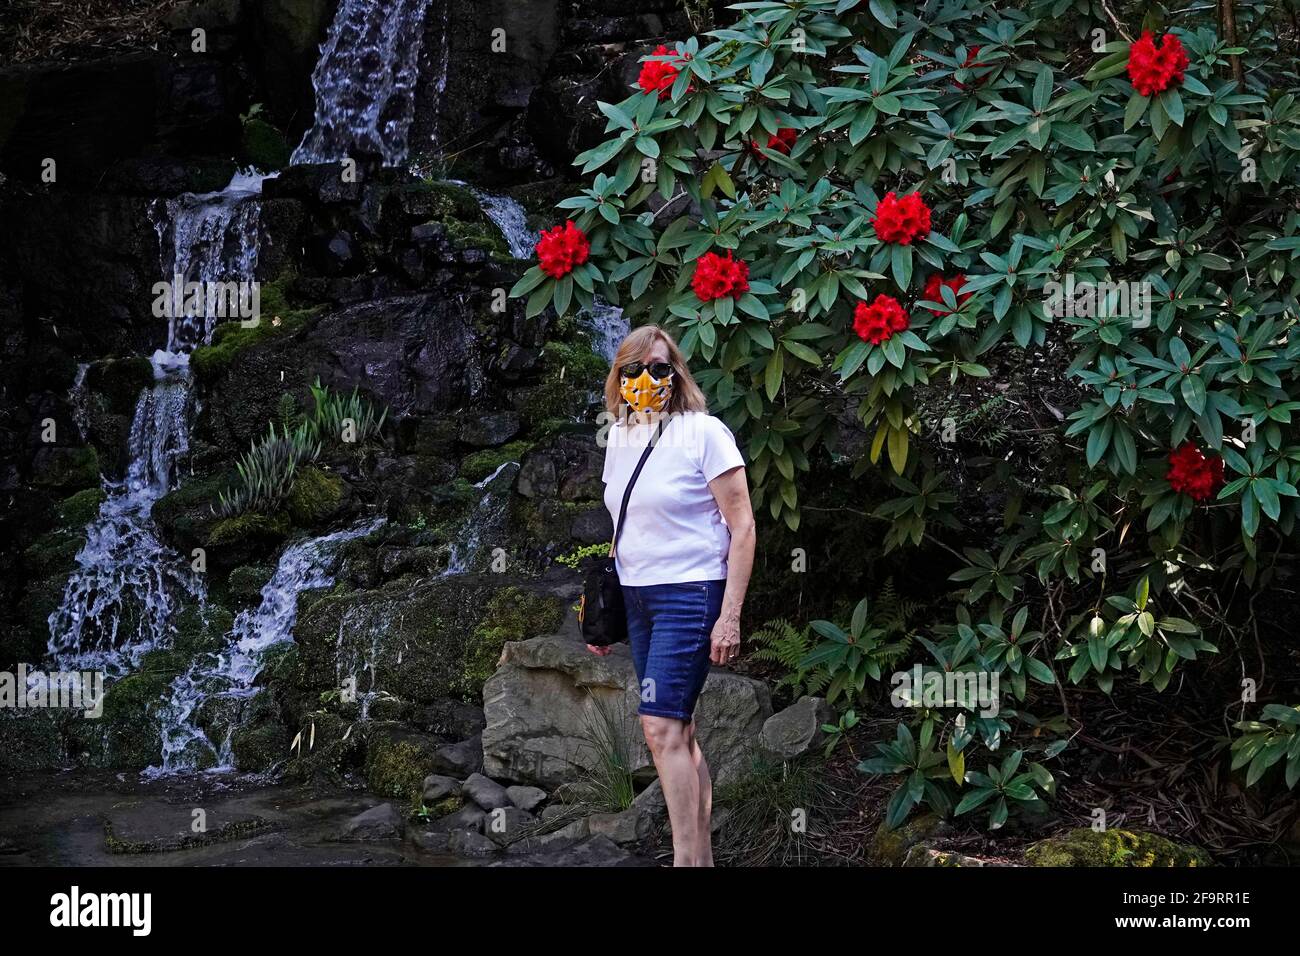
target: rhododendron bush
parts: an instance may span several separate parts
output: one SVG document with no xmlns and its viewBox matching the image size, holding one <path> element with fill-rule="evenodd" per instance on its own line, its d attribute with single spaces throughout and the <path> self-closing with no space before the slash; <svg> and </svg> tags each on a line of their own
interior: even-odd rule
<svg viewBox="0 0 1300 956">
<path fill-rule="evenodd" d="M 602 103 L 607 139 L 577 158 L 585 188 L 560 204 L 556 222 L 571 218 L 592 244 L 589 264 L 558 279 L 532 268 L 515 287 L 530 313 L 606 300 L 677 334 L 715 411 L 731 425 L 745 449 L 756 507 L 797 530 L 803 477 L 817 459 L 850 455 L 864 481 L 874 472 L 893 490 L 885 499 L 855 501 L 889 523 L 885 549 L 928 548 L 964 559 L 951 576 L 953 615 L 914 647 L 926 668 L 998 674 L 1000 713 L 963 706 L 906 711 L 907 733 L 864 769 L 903 774 L 891 821 L 923 802 L 941 809 L 988 812 L 993 825 L 1056 788 L 1048 766 L 1075 728 L 1055 720 L 1074 684 L 1112 693 L 1118 680 L 1167 689 L 1180 673 L 1237 644 L 1250 613 L 1242 596 L 1280 584 L 1294 565 L 1300 448 L 1293 415 L 1300 406 L 1300 340 L 1294 335 L 1300 282 L 1300 126 L 1294 30 L 1270 5 L 1237 4 L 1235 47 L 1222 37 L 1215 5 L 1157 7 L 1115 20 L 1094 0 L 921 3 L 762 0 L 734 5 L 735 23 L 646 53 L 641 80 L 620 103 Z M 992 399 L 1040 362 L 1062 407 L 1029 392 L 1001 413 L 1007 430 L 1047 436 L 1052 455 L 962 459 L 961 416 L 942 413 L 958 396 Z M 1290 787 L 1300 775 L 1300 738 L 1275 709 L 1244 728 L 1233 755 L 1252 783 L 1278 765 Z M 1026 754 L 1016 785 L 964 770 L 973 747 Z M 835 673 L 839 707 L 881 694 L 882 671 Z M 973 530 L 959 521 L 954 469 L 961 468 L 964 496 L 984 495 L 1002 518 Z"/>
</svg>

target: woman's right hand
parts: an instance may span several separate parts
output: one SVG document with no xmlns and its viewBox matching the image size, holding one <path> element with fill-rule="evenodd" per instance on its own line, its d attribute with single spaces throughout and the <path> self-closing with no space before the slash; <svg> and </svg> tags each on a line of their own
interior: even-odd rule
<svg viewBox="0 0 1300 956">
<path fill-rule="evenodd" d="M 612 646 L 599 646 L 587 644 L 587 649 L 592 653 L 598 656 L 606 656 L 612 652 Z"/>
</svg>

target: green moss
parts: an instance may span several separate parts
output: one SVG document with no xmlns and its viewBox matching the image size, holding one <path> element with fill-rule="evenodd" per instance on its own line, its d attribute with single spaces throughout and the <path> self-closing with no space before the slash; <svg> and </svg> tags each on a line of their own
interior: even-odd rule
<svg viewBox="0 0 1300 956">
<path fill-rule="evenodd" d="M 586 345 L 559 341 L 549 341 L 544 347 L 545 374 L 542 383 L 534 388 L 529 395 L 524 411 L 525 423 L 530 433 L 536 436 L 553 431 L 557 424 L 570 422 L 585 409 L 590 391 L 602 392 L 610 364 Z"/>
<path fill-rule="evenodd" d="M 252 727 L 242 727 L 233 732 L 231 739 L 231 750 L 236 767 L 241 771 L 259 773 L 269 769 L 277 763 L 287 758 L 289 752 L 290 738 L 287 729 L 278 723 L 271 722 Z"/>
<path fill-rule="evenodd" d="M 51 709 L 18 711 L 6 709 L 0 711 L 0 771 L 9 772 L 28 771 L 60 767 L 66 763 L 65 745 L 61 727 L 69 717 L 65 712 Z"/>
<path fill-rule="evenodd" d="M 483 449 L 465 456 L 460 465 L 460 476 L 470 483 L 475 483 L 489 476 L 505 463 L 511 461 L 519 461 L 533 447 L 534 442 L 523 440 L 516 440 L 500 447 Z"/>
<path fill-rule="evenodd" d="M 424 778 L 433 772 L 433 752 L 431 746 L 405 739 L 387 737 L 381 734 L 374 734 L 369 741 L 365 768 L 367 783 L 370 790 L 378 794 L 405 799 L 417 805 L 422 793 Z"/>
<path fill-rule="evenodd" d="M 513 261 L 508 245 L 499 228 L 483 211 L 479 201 L 469 189 L 449 183 L 427 181 L 406 186 L 399 194 L 404 207 L 409 214 L 430 222 L 439 222 L 444 226 L 448 240 L 459 248 L 471 247 L 484 249 L 495 258 L 504 261 Z"/>
<path fill-rule="evenodd" d="M 25 569 L 35 577 L 44 577 L 56 574 L 65 574 L 71 571 L 75 565 L 75 557 L 84 545 L 85 537 L 82 532 L 65 529 L 44 533 L 23 551 Z"/>
<path fill-rule="evenodd" d="M 198 653 L 218 651 L 225 646 L 225 639 L 232 629 L 234 619 L 231 611 L 210 601 L 202 607 L 196 604 L 187 605 L 176 617 L 176 632 L 172 643 L 173 652 L 191 658 Z"/>
<path fill-rule="evenodd" d="M 223 322 L 216 327 L 210 345 L 198 347 L 191 354 L 190 363 L 200 381 L 212 382 L 226 372 L 240 353 L 264 341 L 296 332 L 307 325 L 309 321 L 319 310 L 318 306 L 295 307 L 290 304 L 287 288 L 290 280 L 286 278 L 262 284 L 260 288 L 259 320 L 256 324 L 247 326 L 238 321 Z"/>
<path fill-rule="evenodd" d="M 290 163 L 291 151 L 283 133 L 272 124 L 258 117 L 249 117 L 243 124 L 241 147 L 243 159 L 263 171 L 274 171 L 282 169 Z"/>
<path fill-rule="evenodd" d="M 562 602 L 553 597 L 510 586 L 500 590 L 489 602 L 482 619 L 474 630 L 466 647 L 459 689 L 468 697 L 480 695 L 484 683 L 494 672 L 506 643 L 524 640 L 528 637 L 553 632 L 563 624 L 564 610 Z"/>
<path fill-rule="evenodd" d="M 142 390 L 153 387 L 155 379 L 152 363 L 142 356 L 95 362 L 88 367 L 84 384 L 89 394 L 102 397 L 107 409 L 117 414 L 132 415 Z"/>
<path fill-rule="evenodd" d="M 447 796 L 430 806 L 422 806 L 421 816 L 428 820 L 437 820 L 463 809 L 466 804 L 465 799 L 459 794 Z"/>
<path fill-rule="evenodd" d="M 36 468 L 32 476 L 32 481 L 36 486 L 58 489 L 71 493 L 83 489 L 100 486 L 100 464 L 97 452 L 92 446 L 73 447 L 48 449 L 48 453 L 38 455 Z"/>
<path fill-rule="evenodd" d="M 307 466 L 299 471 L 286 501 L 287 510 L 295 524 L 301 527 L 311 527 L 324 521 L 336 513 L 342 501 L 344 482 L 340 477 L 313 466 Z"/>
<path fill-rule="evenodd" d="M 101 487 L 84 489 L 58 503 L 57 510 L 59 523 L 66 528 L 82 529 L 97 515 L 100 504 L 105 500 L 106 495 Z"/>
<path fill-rule="evenodd" d="M 75 721 L 69 724 L 74 749 L 83 755 L 89 765 L 102 768 L 140 770 L 161 760 L 161 746 L 157 712 L 175 677 L 186 664 L 183 656 L 170 652 L 154 652 L 143 658 L 140 670 L 120 679 L 107 688 L 103 706 L 103 714 L 99 719 Z"/>
<path fill-rule="evenodd" d="M 259 565 L 241 565 L 232 571 L 227 581 L 227 592 L 232 599 L 246 603 L 251 603 L 259 600 L 262 589 L 274 573 L 274 569 L 269 566 Z"/>
<path fill-rule="evenodd" d="M 218 521 L 211 508 L 218 500 L 218 493 L 228 488 L 236 479 L 234 472 L 225 472 L 183 482 L 180 486 L 155 502 L 151 515 L 168 540 L 184 545 L 182 551 L 207 541 L 212 528 Z"/>
<path fill-rule="evenodd" d="M 868 853 L 868 859 L 871 864 L 881 866 L 901 866 L 908 851 L 915 845 L 935 835 L 943 826 L 942 818 L 929 812 L 908 820 L 894 830 L 882 823 L 873 838 Z"/>
<path fill-rule="evenodd" d="M 1088 828 L 1079 828 L 1031 846 L 1026 852 L 1026 861 L 1033 866 L 1110 867 L 1132 867 L 1153 868 L 1210 866 L 1213 862 L 1206 852 L 1196 847 L 1176 842 L 1155 834 L 1116 829 L 1098 832 Z"/>
<path fill-rule="evenodd" d="M 208 540 L 209 547 L 217 547 L 248 543 L 277 543 L 285 539 L 290 531 L 288 514 L 280 513 L 269 516 L 254 512 L 248 512 L 238 516 L 221 520 L 213 527 Z"/>
</svg>

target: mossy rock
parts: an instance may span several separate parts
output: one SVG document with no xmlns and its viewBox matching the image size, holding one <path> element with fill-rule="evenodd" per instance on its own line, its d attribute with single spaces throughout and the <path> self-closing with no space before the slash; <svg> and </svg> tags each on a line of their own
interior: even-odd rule
<svg viewBox="0 0 1300 956">
<path fill-rule="evenodd" d="M 527 391 L 527 400 L 522 409 L 527 432 L 534 436 L 547 435 L 586 410 L 589 392 L 602 393 L 610 364 L 583 342 L 548 341 L 543 348 L 545 373 L 542 383 Z"/>
<path fill-rule="evenodd" d="M 275 568 L 269 565 L 241 565 L 231 572 L 227 580 L 227 593 L 231 599 L 245 606 L 259 603 L 262 589 L 269 581 L 274 574 Z"/>
<path fill-rule="evenodd" d="M 925 841 L 941 835 L 947 825 L 938 814 L 926 813 L 905 821 L 900 826 L 891 829 L 882 821 L 874 836 L 868 851 L 868 860 L 872 865 L 885 866 L 902 866 L 909 850 Z"/>
<path fill-rule="evenodd" d="M 208 538 L 209 547 L 218 548 L 240 545 L 273 545 L 281 542 L 289 535 L 290 527 L 288 515 L 282 512 L 267 516 L 257 512 L 247 512 L 241 515 L 220 520 L 214 525 Z"/>
<path fill-rule="evenodd" d="M 69 494 L 87 488 L 100 487 L 100 463 L 97 451 L 92 446 L 61 447 L 52 446 L 40 449 L 34 459 L 31 479 L 33 484 L 41 487 L 59 490 Z"/>
<path fill-rule="evenodd" d="M 502 465 L 510 461 L 521 461 L 524 455 L 532 448 L 534 443 L 526 440 L 516 440 L 499 447 L 480 450 L 465 456 L 460 465 L 460 476 L 470 483 L 476 483 L 488 477 Z"/>
<path fill-rule="evenodd" d="M 115 414 L 132 416 L 142 390 L 153 387 L 155 380 L 155 373 L 151 362 L 142 356 L 93 362 L 87 369 L 84 385 L 89 395 L 102 397 L 105 410 Z"/>
<path fill-rule="evenodd" d="M 1211 866 L 1213 861 L 1203 849 L 1177 842 L 1156 834 L 1117 829 L 1098 832 L 1088 828 L 1078 828 L 1048 839 L 1029 847 L 1025 854 L 1027 862 L 1034 866 L 1067 867 L 1135 867 L 1150 868 Z"/>
<path fill-rule="evenodd" d="M 142 661 L 141 669 L 114 682 L 106 689 L 102 718 L 72 722 L 68 728 L 73 740 L 72 746 L 89 766 L 108 769 L 141 770 L 162 760 L 161 737 L 157 714 L 184 662 L 182 657 L 164 652 L 154 652 Z"/>
<path fill-rule="evenodd" d="M 368 787 L 373 793 L 403 799 L 415 804 L 419 803 L 423 790 L 423 781 L 434 769 L 434 755 L 438 745 L 433 738 L 410 734 L 401 731 L 376 728 L 368 735 L 365 773 Z"/>
<path fill-rule="evenodd" d="M 231 737 L 231 750 L 235 765 L 241 771 L 255 773 L 265 772 L 289 755 L 290 736 L 286 728 L 278 723 L 270 722 L 251 727 L 242 727 L 234 731 Z"/>
<path fill-rule="evenodd" d="M 317 707 L 322 694 L 336 690 L 340 666 L 346 675 L 351 667 L 359 681 L 366 674 L 366 689 L 373 673 L 374 687 L 408 704 L 425 705 L 456 699 L 480 702 L 483 682 L 493 671 L 504 643 L 556 630 L 564 618 L 563 602 L 548 594 L 539 594 L 520 586 L 502 587 L 499 574 L 485 573 L 436 578 L 413 585 L 403 578 L 388 588 L 316 594 L 308 600 L 300 599 L 295 636 L 299 652 L 298 666 L 288 691 L 299 707 Z"/>
<path fill-rule="evenodd" d="M 23 551 L 23 558 L 26 572 L 38 577 L 45 577 L 57 574 L 67 575 L 75 567 L 77 555 L 85 543 L 85 536 L 80 530 L 60 529 L 42 535 Z"/>
<path fill-rule="evenodd" d="M 237 356 L 263 342 L 294 333 L 306 327 L 319 312 L 319 306 L 312 304 L 301 306 L 291 304 L 287 293 L 291 278 L 282 278 L 259 286 L 259 315 L 256 324 L 246 325 L 239 321 L 222 322 L 216 327 L 210 344 L 196 348 L 191 354 L 190 364 L 200 382 L 213 383 L 229 370 Z"/>
<path fill-rule="evenodd" d="M 315 466 L 307 466 L 298 472 L 286 501 L 287 510 L 295 525 L 302 527 L 312 527 L 325 521 L 336 514 L 342 502 L 345 484 L 342 478 Z"/>
<path fill-rule="evenodd" d="M 106 495 L 101 486 L 85 489 L 62 500 L 57 506 L 58 521 L 61 526 L 68 529 L 82 529 L 95 518 Z"/>
<path fill-rule="evenodd" d="M 182 552 L 188 552 L 192 547 L 206 544 L 214 527 L 220 520 L 213 511 L 213 507 L 218 501 L 218 493 L 229 490 L 237 477 L 233 471 L 186 481 L 154 503 L 151 515 L 166 539 L 177 545 Z"/>
<path fill-rule="evenodd" d="M 259 117 L 251 117 L 244 121 L 242 133 L 241 148 L 243 159 L 263 171 L 277 171 L 289 165 L 292 152 L 283 132 L 267 121 Z"/>
<path fill-rule="evenodd" d="M 62 726 L 71 718 L 67 712 L 51 709 L 29 710 L 15 710 L 6 708 L 0 711 L 0 772 L 9 773 L 58 768 L 68 763 Z"/>
<path fill-rule="evenodd" d="M 466 799 L 458 794 L 447 796 L 437 801 L 431 806 L 423 806 L 423 817 L 430 821 L 437 820 L 459 811 L 466 806 Z"/>
<path fill-rule="evenodd" d="M 231 612 L 219 604 L 210 601 L 202 606 L 195 604 L 188 605 L 177 615 L 171 652 L 191 659 L 198 654 L 219 651 L 225 647 L 227 635 L 232 631 L 234 618 Z"/>
</svg>

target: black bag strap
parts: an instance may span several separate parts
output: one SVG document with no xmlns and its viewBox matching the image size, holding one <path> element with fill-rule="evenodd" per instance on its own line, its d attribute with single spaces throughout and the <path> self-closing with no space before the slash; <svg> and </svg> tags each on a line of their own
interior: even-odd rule
<svg viewBox="0 0 1300 956">
<path fill-rule="evenodd" d="M 626 511 L 632 489 L 648 458 L 664 429 L 665 417 L 661 415 L 656 431 L 651 435 L 646 448 L 632 474 L 625 489 L 620 508 L 618 520 L 608 556 L 613 558 L 619 537 L 623 528 Z"/>
</svg>

